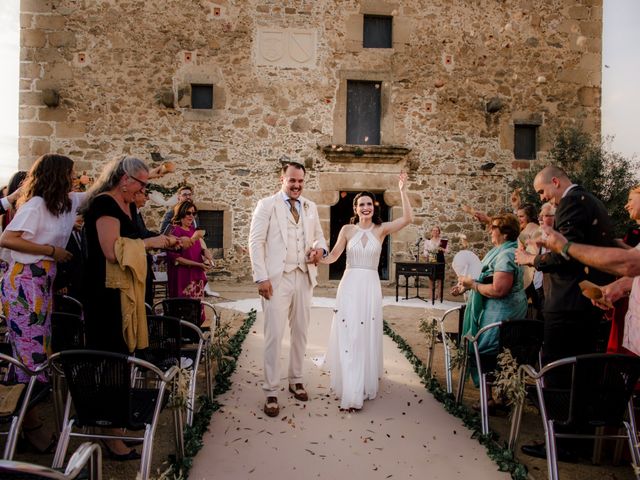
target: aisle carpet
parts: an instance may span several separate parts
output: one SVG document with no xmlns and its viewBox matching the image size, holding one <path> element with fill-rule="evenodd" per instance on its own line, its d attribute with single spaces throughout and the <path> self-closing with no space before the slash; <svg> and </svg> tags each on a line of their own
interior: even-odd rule
<svg viewBox="0 0 640 480">
<path fill-rule="evenodd" d="M 325 352 L 332 315 L 331 300 L 314 300 L 314 305 L 324 305 L 312 309 L 305 373 L 305 381 L 311 398 L 309 402 L 298 402 L 285 390 L 287 380 L 283 379 L 280 397 L 281 412 L 278 418 L 267 418 L 262 411 L 264 399 L 260 386 L 262 378 L 263 317 L 260 313 L 244 344 L 231 390 L 217 399 L 225 406 L 213 415 L 210 430 L 203 437 L 204 445 L 196 457 L 189 478 L 194 479 L 341 479 L 346 478 L 389 479 L 427 478 L 434 479 L 472 478 L 477 479 L 509 478 L 508 474 L 498 472 L 496 464 L 487 457 L 484 449 L 458 419 L 449 415 L 437 401 L 426 391 L 409 363 L 388 337 L 384 337 L 385 375 L 381 382 L 379 395 L 374 401 L 366 401 L 362 412 L 350 414 L 338 411 L 338 402 L 329 391 L 329 376 L 317 366 Z M 286 375 L 289 344 L 287 336 L 283 345 L 282 370 Z M 240 310 L 253 306 L 242 301 L 233 306 Z"/>
</svg>

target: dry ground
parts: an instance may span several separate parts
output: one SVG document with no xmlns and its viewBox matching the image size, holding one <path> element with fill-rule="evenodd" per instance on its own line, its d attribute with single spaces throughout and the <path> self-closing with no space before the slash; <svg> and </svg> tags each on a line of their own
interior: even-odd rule
<svg viewBox="0 0 640 480">
<path fill-rule="evenodd" d="M 423 362 L 427 362 L 427 345 L 423 334 L 418 331 L 421 318 L 441 318 L 443 311 L 431 308 L 431 303 L 425 303 L 425 309 L 394 306 L 385 307 L 384 315 L 390 326 L 410 344 L 414 352 Z M 634 478 L 632 468 L 625 462 L 617 466 L 612 465 L 609 451 L 612 447 L 605 444 L 605 452 L 601 465 L 593 465 L 589 459 L 583 459 L 577 464 L 560 463 L 560 474 L 563 479 L 588 479 L 625 480 Z M 162 415 L 154 444 L 153 463 L 152 471 L 163 471 L 167 466 L 167 459 L 173 452 L 174 447 L 171 415 L 167 411 Z M 519 445 L 543 440 L 542 429 L 539 416 L 533 408 L 529 408 L 523 417 Z M 217 283 L 213 288 L 222 295 L 217 299 L 207 298 L 216 302 L 255 297 L 255 286 L 250 284 Z M 138 466 L 138 461 L 120 463 L 104 459 L 104 479 L 134 479 Z M 519 461 L 528 467 L 530 479 L 546 479 L 546 462 L 521 454 L 518 449 L 516 454 Z M 490 417 L 490 426 L 503 440 L 508 436 L 509 423 L 508 414 Z M 433 363 L 434 372 L 441 384 L 445 384 L 444 376 L 442 344 L 436 344 Z M 52 455 L 38 455 L 27 452 L 19 452 L 14 459 L 50 465 L 52 460 Z M 231 323 L 234 333 L 244 320 L 244 315 L 231 310 L 222 309 L 222 320 Z M 465 389 L 464 404 L 471 405 L 479 400 L 478 391 L 469 384 Z M 321 297 L 335 297 L 336 284 L 328 287 L 316 288 L 314 295 Z M 53 428 L 53 423 L 51 405 L 46 404 L 46 423 Z M 384 287 L 384 295 L 395 295 L 395 288 Z M 454 374 L 454 390 L 458 382 L 458 377 Z M 73 451 L 77 442 L 71 444 L 69 451 Z M 215 478 L 215 471 L 210 478 Z"/>
</svg>

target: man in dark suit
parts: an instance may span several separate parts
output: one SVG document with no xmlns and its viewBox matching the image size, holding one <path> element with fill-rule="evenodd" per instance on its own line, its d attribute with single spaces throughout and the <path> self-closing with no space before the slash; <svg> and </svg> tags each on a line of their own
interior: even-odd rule
<svg viewBox="0 0 640 480">
<path fill-rule="evenodd" d="M 593 305 L 589 299 L 582 295 L 579 283 L 585 279 L 599 285 L 609 284 L 613 278 L 609 275 L 593 268 L 588 268 L 568 256 L 566 252 L 532 255 L 519 250 L 515 255 L 518 263 L 532 265 L 544 274 L 543 283 L 545 300 L 543 309 L 544 323 L 544 337 L 542 351 L 543 364 L 565 357 L 596 352 L 598 325 L 602 317 L 602 311 Z M 595 246 L 614 246 L 611 220 L 603 203 L 582 187 L 573 183 L 561 167 L 547 166 L 537 174 L 534 180 L 534 188 L 543 202 L 550 202 L 556 207 L 554 228 L 570 241 Z M 524 453 L 536 456 L 545 456 L 544 447 L 526 445 L 522 447 Z M 563 386 L 570 380 L 565 374 L 548 379 L 547 386 Z"/>
</svg>

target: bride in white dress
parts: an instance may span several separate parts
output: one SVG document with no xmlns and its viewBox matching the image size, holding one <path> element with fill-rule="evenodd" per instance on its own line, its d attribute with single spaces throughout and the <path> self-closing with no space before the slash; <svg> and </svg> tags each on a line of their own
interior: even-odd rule
<svg viewBox="0 0 640 480">
<path fill-rule="evenodd" d="M 368 192 L 361 192 L 354 199 L 354 216 L 351 220 L 351 224 L 343 226 L 331 253 L 319 262 L 327 264 L 335 262 L 347 247 L 346 268 L 337 291 L 336 308 L 331 329 L 325 367 L 331 372 L 331 389 L 341 398 L 340 409 L 352 411 L 360 410 L 365 399 L 374 399 L 377 394 L 379 381 L 383 371 L 382 339 L 383 329 L 382 306 L 382 294 L 378 271 L 381 246 L 385 236 L 396 232 L 412 222 L 412 210 L 405 190 L 406 174 L 402 173 L 398 179 L 403 211 L 402 217 L 390 222 L 382 222 L 376 210 L 375 196 Z"/>
</svg>

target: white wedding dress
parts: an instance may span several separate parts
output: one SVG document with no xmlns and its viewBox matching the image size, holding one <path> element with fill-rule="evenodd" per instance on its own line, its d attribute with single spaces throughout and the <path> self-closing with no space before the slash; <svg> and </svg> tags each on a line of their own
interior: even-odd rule
<svg viewBox="0 0 640 480">
<path fill-rule="evenodd" d="M 365 399 L 374 399 L 378 391 L 378 385 L 383 369 L 382 342 L 383 327 L 382 310 L 382 294 L 378 271 L 378 266 L 381 250 L 381 244 L 370 229 L 366 230 L 357 227 L 356 233 L 347 244 L 347 266 L 337 291 L 336 308 L 331 328 L 325 366 L 331 372 L 331 388 L 341 399 L 340 409 L 361 409 Z"/>
</svg>

